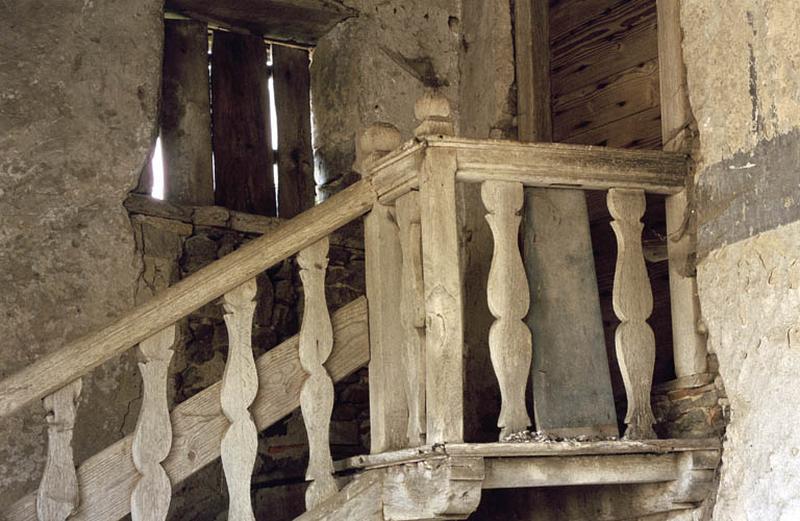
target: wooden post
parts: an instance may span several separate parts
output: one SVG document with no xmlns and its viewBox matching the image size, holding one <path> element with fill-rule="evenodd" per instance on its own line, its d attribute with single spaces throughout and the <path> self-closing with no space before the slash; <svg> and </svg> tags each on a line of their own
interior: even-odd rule
<svg viewBox="0 0 800 521">
<path fill-rule="evenodd" d="M 682 192 L 666 198 L 666 205 L 671 309 L 675 371 L 678 378 L 707 372 L 707 350 L 704 337 L 698 332 L 700 317 L 696 278 L 689 260 L 694 249 L 694 221 L 691 217 L 688 196 L 691 186 Z M 681 47 L 680 0 L 657 0 L 662 137 L 664 150 L 687 153 L 691 151 L 693 117 L 687 94 L 686 76 Z"/>
<path fill-rule="evenodd" d="M 301 390 L 300 403 L 309 443 L 309 462 L 305 479 L 311 481 L 306 492 L 306 506 L 309 511 L 338 492 L 338 488 L 332 475 L 333 469 L 330 447 L 329 431 L 334 398 L 333 382 L 323 365 L 331 354 L 333 343 L 333 333 L 325 296 L 325 274 L 328 263 L 329 242 L 326 238 L 302 250 L 297 257 L 304 293 L 304 313 L 299 338 L 299 359 L 304 371 L 309 375 Z"/>
<path fill-rule="evenodd" d="M 255 399 L 258 388 L 258 377 L 251 345 L 253 314 L 256 306 L 255 297 L 257 289 L 256 280 L 252 279 L 242 285 L 225 294 L 223 298 L 225 313 L 224 317 L 228 331 L 229 343 L 228 357 L 223 376 L 220 397 L 222 410 L 230 424 L 222 439 L 221 446 L 221 458 L 228 488 L 229 502 L 228 518 L 232 521 L 256 521 L 252 509 L 250 492 L 251 476 L 256 459 L 258 439 L 256 426 L 248 409 Z"/>
<path fill-rule="evenodd" d="M 64 521 L 78 508 L 80 499 L 77 478 L 73 459 L 72 440 L 78 399 L 83 385 L 79 379 L 43 399 L 43 404 L 47 414 L 46 419 L 48 426 L 48 451 L 44 471 L 37 495 L 36 506 L 39 521 Z"/>
<path fill-rule="evenodd" d="M 132 442 L 132 455 L 135 466 L 140 476 L 131 494 L 131 515 L 133 521 L 164 521 L 167 516 L 172 493 L 171 483 L 162 464 L 169 454 L 172 442 L 172 431 L 167 399 L 167 385 L 169 364 L 173 354 L 172 348 L 176 339 L 176 326 L 172 325 L 139 344 L 139 350 L 142 360 L 139 365 L 143 380 L 143 394 L 142 403 Z"/>
<path fill-rule="evenodd" d="M 313 156 L 311 134 L 309 52 L 304 50 L 273 44 L 272 49 L 274 87 L 278 134 L 278 215 L 283 218 L 291 218 L 314 205 L 315 197 L 315 186 Z"/>
<path fill-rule="evenodd" d="M 396 219 L 399 229 L 402 258 L 402 284 L 400 317 L 404 330 L 404 348 L 402 352 L 404 359 L 405 394 L 408 407 L 408 425 L 407 432 L 409 446 L 419 446 L 425 444 L 426 421 L 425 416 L 425 309 L 421 233 L 421 222 L 418 191 L 412 191 L 400 197 L 395 203 Z"/>
<path fill-rule="evenodd" d="M 208 45 L 208 29 L 205 23 L 189 20 L 165 20 L 165 31 L 162 87 L 161 136 L 165 175 L 164 184 L 165 199 L 179 204 L 194 205 L 212 205 L 214 201 L 211 142 L 211 117 L 209 96 Z"/>
<path fill-rule="evenodd" d="M 366 292 L 369 305 L 370 346 L 369 382 L 371 453 L 377 453 L 406 447 L 408 443 L 407 435 L 408 411 L 401 378 L 403 365 L 404 334 L 398 311 L 401 307 L 402 281 L 402 258 L 399 233 L 391 207 L 376 202 L 372 210 L 365 218 L 365 262 Z M 365 130 L 356 141 L 356 162 L 354 169 L 364 175 L 368 174 L 368 165 L 400 145 L 401 141 L 399 132 L 389 124 L 376 124 Z"/>
<path fill-rule="evenodd" d="M 217 30 L 213 37 L 211 74 L 212 94 L 213 144 L 216 181 L 216 203 L 229 209 L 269 216 L 276 216 L 275 186 L 273 180 L 273 154 L 270 136 L 268 91 L 267 86 L 266 49 L 262 38 Z"/>
<path fill-rule="evenodd" d="M 497 426 L 501 428 L 500 442 L 515 433 L 526 430 L 531 425 L 526 406 L 525 393 L 532 360 L 532 343 L 530 331 L 523 320 L 528 312 L 530 298 L 527 279 L 518 244 L 518 235 L 524 194 L 522 183 L 495 181 L 484 181 L 481 189 L 483 202 L 488 212 L 486 216 L 494 237 L 494 250 L 487 290 L 489 309 L 496 320 L 490 329 L 489 342 L 492 363 L 499 382 L 501 394 L 501 410 Z"/>
<path fill-rule="evenodd" d="M 625 422 L 628 426 L 625 433 L 625 439 L 651 439 L 656 437 L 652 427 L 654 420 L 650 399 L 655 358 L 655 337 L 647 321 L 653 309 L 653 298 L 648 274 L 646 269 L 641 238 L 643 225 L 640 221 L 645 211 L 645 196 L 642 190 L 611 189 L 608 193 L 608 207 L 613 219 L 611 225 L 617 238 L 618 250 L 613 291 L 613 304 L 614 310 L 621 323 L 617 328 L 615 336 L 616 350 L 628 400 Z"/>
<path fill-rule="evenodd" d="M 537 429 L 558 435 L 617 435 L 616 417 L 605 343 L 585 196 L 582 191 L 528 188 L 525 192 L 523 223 L 523 244 L 525 265 L 530 285 L 530 312 L 526 321 L 536 341 L 536 354 L 532 369 L 535 420 Z M 515 3 L 516 25 L 516 58 L 518 93 L 518 123 L 520 141 L 552 141 L 550 74 L 549 11 L 548 0 L 519 0 Z"/>
<path fill-rule="evenodd" d="M 426 316 L 426 382 L 427 444 L 463 441 L 463 378 L 464 324 L 462 286 L 456 200 L 456 156 L 454 151 L 429 146 L 426 150 L 420 174 L 420 205 Z M 419 137 L 430 135 L 453 135 L 453 127 L 449 104 L 444 96 L 429 92 L 416 102 L 415 116 L 421 123 L 414 133 Z"/>
</svg>

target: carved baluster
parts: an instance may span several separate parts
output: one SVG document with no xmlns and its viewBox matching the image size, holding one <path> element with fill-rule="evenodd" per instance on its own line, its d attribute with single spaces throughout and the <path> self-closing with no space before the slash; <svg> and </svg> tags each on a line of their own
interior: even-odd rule
<svg viewBox="0 0 800 521">
<path fill-rule="evenodd" d="M 640 220 L 645 210 L 645 198 L 643 190 L 611 189 L 608 193 L 608 207 L 613 219 L 611 225 L 617 238 L 618 250 L 613 290 L 613 308 L 621 323 L 617 328 L 615 336 L 616 351 L 626 391 L 628 404 L 625 422 L 627 426 L 625 439 L 648 439 L 656 437 L 652 427 L 654 420 L 650 402 L 650 397 L 655 358 L 655 341 L 653 332 L 646 321 L 652 312 L 653 298 L 643 253 L 641 237 L 643 226 Z"/>
<path fill-rule="evenodd" d="M 514 433 L 525 430 L 532 424 L 526 408 L 525 393 L 532 357 L 532 341 L 530 331 L 523 320 L 528 311 L 530 298 L 527 278 L 518 244 L 518 237 L 523 199 L 523 187 L 521 183 L 493 181 L 485 181 L 481 188 L 482 199 L 488 212 L 486 218 L 494 236 L 494 250 L 488 279 L 487 294 L 489 309 L 496 320 L 491 327 L 489 335 L 490 355 L 501 390 L 501 409 L 497 427 L 501 427 L 500 441 Z"/>
<path fill-rule="evenodd" d="M 168 455 L 172 444 L 172 431 L 167 400 L 167 387 L 168 369 L 173 353 L 172 348 L 176 338 L 176 326 L 172 325 L 140 343 L 138 347 L 142 362 L 138 363 L 143 380 L 143 399 L 132 443 L 132 454 L 135 467 L 141 476 L 135 486 L 131 498 L 131 514 L 133 521 L 153 521 L 166 519 L 171 497 L 171 484 L 165 471 L 161 464 Z"/>
<path fill-rule="evenodd" d="M 223 298 L 229 341 L 228 357 L 223 376 L 221 392 L 221 407 L 230 424 L 221 442 L 221 458 L 227 482 L 229 497 L 228 519 L 232 521 L 254 521 L 250 492 L 251 476 L 257 453 L 257 430 L 248 408 L 255 398 L 258 388 L 258 378 L 251 345 L 251 340 L 253 316 L 256 304 L 254 300 L 257 288 L 255 279 L 251 279 L 237 288 L 227 293 Z"/>
<path fill-rule="evenodd" d="M 78 399 L 82 385 L 80 378 L 43 399 L 43 405 L 47 413 L 46 420 L 48 424 L 48 453 L 43 475 L 37 495 L 37 513 L 39 521 L 63 521 L 72 513 L 76 511 L 79 504 L 79 488 L 73 459 L 72 440 Z"/>
<path fill-rule="evenodd" d="M 408 418 L 407 435 L 410 446 L 417 446 L 425 443 L 425 341 L 425 310 L 423 276 L 419 197 L 419 192 L 413 191 L 398 199 L 395 204 L 402 254 L 402 280 L 400 316 L 404 331 L 404 347 L 402 351 L 405 371 L 405 391 L 408 407 Z"/>
<path fill-rule="evenodd" d="M 309 376 L 301 389 L 300 403 L 309 441 L 309 461 L 306 477 L 311 482 L 306 492 L 306 507 L 310 510 L 338 491 L 333 475 L 333 468 L 329 440 L 330 421 L 333 405 L 333 383 L 323 365 L 330 355 L 333 344 L 332 328 L 325 297 L 325 273 L 328 262 L 328 239 L 325 238 L 302 250 L 297 257 L 304 289 L 304 312 L 299 338 L 299 356 L 302 368 Z"/>
</svg>

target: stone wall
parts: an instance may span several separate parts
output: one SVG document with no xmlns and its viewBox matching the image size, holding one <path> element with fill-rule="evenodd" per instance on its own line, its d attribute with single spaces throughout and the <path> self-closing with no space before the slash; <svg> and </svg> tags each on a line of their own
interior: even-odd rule
<svg viewBox="0 0 800 521">
<path fill-rule="evenodd" d="M 121 203 L 138 178 L 154 136 L 161 67 L 162 1 L 90 2 L 26 0 L 0 3 L 0 170 L 0 314 L 0 379 L 110 320 L 132 306 L 134 282 L 139 271 L 130 224 Z M 140 377 L 131 357 L 125 356 L 102 366 L 85 378 L 75 434 L 76 458 L 78 462 L 132 430 L 136 415 L 128 415 L 130 402 L 139 396 Z M 25 493 L 34 490 L 43 470 L 45 448 L 44 414 L 40 406 L 34 405 L 0 423 L 0 511 Z"/>
<path fill-rule="evenodd" d="M 708 329 L 710 350 L 717 355 L 730 406 L 730 422 L 725 439 L 721 481 L 713 519 L 720 521 L 767 520 L 786 521 L 800 518 L 800 451 L 800 437 L 796 428 L 799 397 L 796 383 L 800 362 L 800 254 L 800 85 L 800 41 L 795 30 L 800 24 L 800 7 L 793 0 L 732 0 L 723 4 L 714 0 L 682 0 L 681 15 L 690 99 L 699 130 L 697 161 L 699 233 L 698 283 L 703 318 Z"/>
</svg>

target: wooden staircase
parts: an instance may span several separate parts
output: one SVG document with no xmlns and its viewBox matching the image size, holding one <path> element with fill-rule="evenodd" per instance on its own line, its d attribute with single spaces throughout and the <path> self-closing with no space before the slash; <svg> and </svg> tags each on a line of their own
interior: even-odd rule
<svg viewBox="0 0 800 521">
<path fill-rule="evenodd" d="M 653 308 L 641 243 L 644 192 L 675 194 L 684 189 L 688 160 L 680 154 L 455 138 L 447 100 L 431 93 L 419 101 L 415 111 L 421 123 L 414 140 L 401 145 L 399 132 L 387 124 L 370 127 L 357 141 L 357 165 L 362 179 L 340 193 L 176 284 L 101 330 L 85 336 L 0 382 L 0 415 L 7 416 L 42 398 L 48 413 L 48 458 L 40 488 L 14 505 L 5 520 L 117 519 L 130 512 L 134 520 L 166 519 L 172 487 L 220 456 L 228 484 L 230 520 L 252 520 L 250 478 L 256 453 L 257 433 L 300 406 L 309 438 L 307 513 L 298 519 L 366 519 L 385 520 L 465 519 L 477 508 L 483 489 L 615 484 L 652 484 L 653 512 L 690 508 L 709 495 L 720 454 L 719 440 L 655 440 L 650 399 L 655 348 L 653 334 L 646 321 Z M 506 442 L 532 426 L 524 398 L 534 346 L 524 321 L 531 300 L 517 240 L 525 186 L 607 191 L 618 247 L 613 306 L 621 321 L 616 336 L 616 348 L 628 398 L 624 441 Z M 486 299 L 495 321 L 489 336 L 491 359 L 502 392 L 498 443 L 468 444 L 463 438 L 463 301 L 456 202 L 457 183 L 478 183 L 495 243 Z M 145 392 L 135 433 L 100 452 L 75 469 L 70 445 L 81 378 L 99 365 L 138 345 Z M 166 380 L 177 321 L 221 296 L 230 343 L 223 381 L 167 411 Z M 296 254 L 304 289 L 304 314 L 300 334 L 254 360 L 250 342 L 257 274 Z M 369 362 L 371 454 L 333 463 L 328 442 L 334 383 Z M 367 295 L 328 316 L 324 288 L 329 234 L 365 214 Z"/>
</svg>

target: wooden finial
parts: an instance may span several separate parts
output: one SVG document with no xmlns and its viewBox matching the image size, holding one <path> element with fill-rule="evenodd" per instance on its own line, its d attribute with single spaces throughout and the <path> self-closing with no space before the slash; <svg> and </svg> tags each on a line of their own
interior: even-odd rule
<svg viewBox="0 0 800 521">
<path fill-rule="evenodd" d="M 394 126 L 388 123 L 377 122 L 372 124 L 360 133 L 356 140 L 356 144 L 355 151 L 356 157 L 353 169 L 363 176 L 366 174 L 369 165 L 390 152 L 400 147 L 402 140 L 399 130 Z"/>
<path fill-rule="evenodd" d="M 450 136 L 454 135 L 454 129 L 450 105 L 446 97 L 438 91 L 429 90 L 415 102 L 415 117 L 420 123 L 413 133 L 417 137 L 431 135 L 446 135 Z"/>
</svg>

